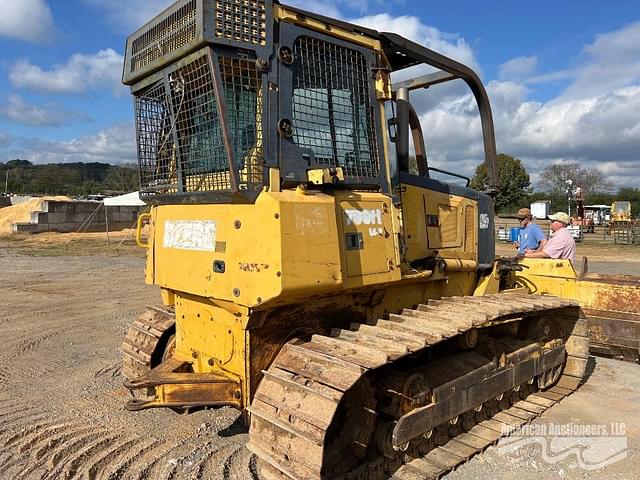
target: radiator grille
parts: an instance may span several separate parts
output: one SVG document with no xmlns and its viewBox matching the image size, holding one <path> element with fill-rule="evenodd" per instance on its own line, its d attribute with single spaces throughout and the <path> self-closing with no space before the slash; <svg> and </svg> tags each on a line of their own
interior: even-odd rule
<svg viewBox="0 0 640 480">
<path fill-rule="evenodd" d="M 197 57 L 188 64 L 164 75 L 163 79 L 136 95 L 136 123 L 142 192 L 158 194 L 200 192 L 229 190 L 232 186 L 227 152 L 223 138 L 221 118 L 218 110 L 211 68 L 213 64 L 208 52 Z M 230 135 L 230 142 L 240 190 L 256 189 L 262 182 L 261 83 L 254 61 L 221 57 L 219 61 L 227 114 L 227 123 Z"/>
<path fill-rule="evenodd" d="M 235 0 L 216 0 L 215 5 L 215 36 L 221 38 L 256 45 L 265 46 L 267 35 L 266 18 L 266 7 L 264 1 Z"/>
<path fill-rule="evenodd" d="M 130 71 L 135 72 L 150 64 L 156 60 L 175 51 L 184 46 L 188 45 L 196 36 L 196 23 L 197 19 L 196 0 L 192 0 L 149 29 L 132 41 L 131 48 Z"/>
<path fill-rule="evenodd" d="M 294 44 L 294 87 L 292 103 L 294 127 L 294 140 L 299 147 L 311 150 L 317 163 L 343 167 L 345 175 L 353 177 L 377 177 L 379 170 L 378 149 L 376 143 L 374 111 L 370 94 L 370 71 L 365 56 L 360 52 L 315 38 L 300 36 Z"/>
</svg>

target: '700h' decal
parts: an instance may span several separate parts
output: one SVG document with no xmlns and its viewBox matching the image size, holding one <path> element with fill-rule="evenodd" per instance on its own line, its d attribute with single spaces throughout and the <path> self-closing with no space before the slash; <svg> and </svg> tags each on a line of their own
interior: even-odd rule
<svg viewBox="0 0 640 480">
<path fill-rule="evenodd" d="M 345 217 L 345 226 L 356 225 L 356 226 L 363 225 L 370 225 L 369 234 L 371 237 L 384 235 L 384 231 L 382 217 L 382 213 L 381 209 L 344 209 Z"/>
</svg>

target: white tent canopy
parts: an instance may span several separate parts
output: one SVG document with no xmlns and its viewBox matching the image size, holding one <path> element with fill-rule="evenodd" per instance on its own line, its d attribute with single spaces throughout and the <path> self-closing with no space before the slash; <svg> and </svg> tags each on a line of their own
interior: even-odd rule
<svg viewBox="0 0 640 480">
<path fill-rule="evenodd" d="M 103 201 L 105 206 L 144 206 L 145 204 L 139 197 L 139 192 L 137 191 L 114 197 L 105 198 Z"/>
</svg>

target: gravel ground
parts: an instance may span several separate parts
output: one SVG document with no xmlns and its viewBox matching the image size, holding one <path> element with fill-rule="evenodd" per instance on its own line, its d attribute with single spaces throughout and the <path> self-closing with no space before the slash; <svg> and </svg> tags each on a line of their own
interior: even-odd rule
<svg viewBox="0 0 640 480">
<path fill-rule="evenodd" d="M 254 462 L 244 446 L 247 435 L 236 410 L 228 408 L 200 411 L 185 416 L 163 409 L 129 413 L 121 407 L 129 394 L 124 390 L 119 369 L 121 356 L 118 350 L 127 324 L 149 304 L 160 303 L 157 289 L 143 285 L 143 258 L 95 256 L 35 257 L 11 254 L 0 246 L 0 271 L 5 272 L 0 283 L 0 326 L 2 330 L 0 357 L 0 479 L 112 478 L 171 479 L 175 478 L 248 479 L 256 478 Z"/>
<path fill-rule="evenodd" d="M 257 479 L 255 461 L 244 447 L 248 435 L 236 411 L 229 408 L 199 411 L 189 415 L 180 415 L 168 410 L 152 410 L 135 413 L 126 412 L 121 406 L 129 394 L 123 389 L 118 348 L 127 324 L 149 304 L 159 303 L 156 287 L 145 286 L 143 280 L 144 259 L 130 256 L 29 256 L 16 253 L 0 241 L 0 325 L 2 329 L 0 356 L 0 479 L 119 478 L 160 479 Z M 640 366 L 598 359 L 586 384 L 576 393 L 543 415 L 538 423 L 597 423 L 626 422 L 627 457 L 601 471 L 580 469 L 576 453 L 556 463 L 545 462 L 541 446 L 527 445 L 505 456 L 499 448 L 492 448 L 449 476 L 453 479 L 516 478 L 520 479 L 557 478 L 638 478 L 632 473 L 640 467 L 640 459 L 637 454 L 640 423 L 636 410 L 640 400 Z"/>
<path fill-rule="evenodd" d="M 640 276 L 640 261 L 635 260 L 631 261 L 615 261 L 611 262 L 601 261 L 593 261 L 589 262 L 589 271 L 594 273 L 607 274 L 618 274 Z"/>
<path fill-rule="evenodd" d="M 462 467 L 446 476 L 446 480 L 480 480 L 493 479 L 516 480 L 537 480 L 543 478 L 630 480 L 639 478 L 637 472 L 640 467 L 640 417 L 637 412 L 637 407 L 640 403 L 640 366 L 603 358 L 591 357 L 588 369 L 591 373 L 586 382 L 573 394 L 535 420 L 533 430 L 522 435 L 504 439 Z M 597 426 L 594 430 L 597 435 L 589 436 L 536 435 L 540 433 L 553 433 L 552 429 L 570 424 Z M 607 429 L 607 435 L 601 435 L 603 427 Z M 519 448 L 510 449 L 516 445 L 515 440 L 519 441 Z M 624 426 L 611 426 L 620 423 Z M 614 463 L 606 465 L 607 460 Z"/>
</svg>

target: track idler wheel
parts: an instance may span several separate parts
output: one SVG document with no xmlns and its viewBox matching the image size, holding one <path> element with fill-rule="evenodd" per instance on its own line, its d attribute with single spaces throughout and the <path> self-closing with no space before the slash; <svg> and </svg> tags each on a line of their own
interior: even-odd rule
<svg viewBox="0 0 640 480">
<path fill-rule="evenodd" d="M 387 376 L 386 383 L 380 386 L 378 395 L 380 399 L 377 406 L 378 410 L 383 412 L 392 417 L 398 418 L 416 408 L 429 403 L 431 392 L 424 376 L 419 373 L 415 373 L 393 372 L 393 374 Z"/>
</svg>

